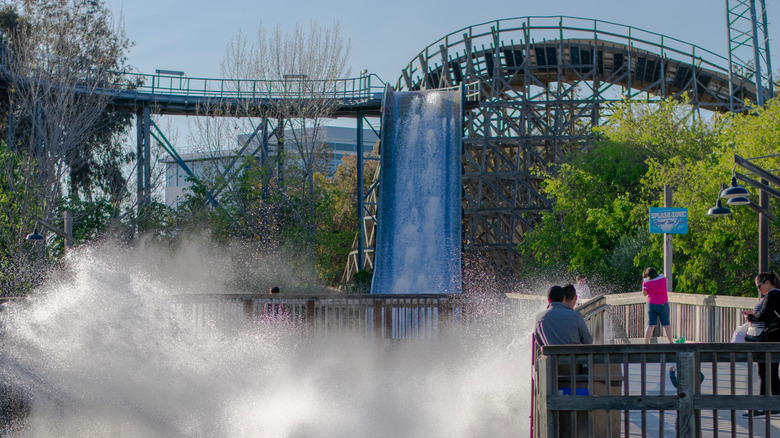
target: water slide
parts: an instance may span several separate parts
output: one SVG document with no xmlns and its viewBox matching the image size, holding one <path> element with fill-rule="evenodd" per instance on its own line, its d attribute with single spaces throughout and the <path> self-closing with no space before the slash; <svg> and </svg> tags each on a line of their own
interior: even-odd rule
<svg viewBox="0 0 780 438">
<path fill-rule="evenodd" d="M 379 189 L 379 203 L 372 294 L 424 294 L 457 293 L 461 292 L 461 189 L 462 93 L 460 89 L 396 92 L 388 88 L 385 93 L 382 120 L 381 170 Z"/>
</svg>

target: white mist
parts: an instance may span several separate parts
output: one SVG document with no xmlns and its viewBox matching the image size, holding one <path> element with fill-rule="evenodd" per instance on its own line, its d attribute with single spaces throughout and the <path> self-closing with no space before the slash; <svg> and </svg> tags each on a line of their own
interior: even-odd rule
<svg viewBox="0 0 780 438">
<path fill-rule="evenodd" d="M 24 392 L 33 409 L 22 426 L 7 435 L 30 437 L 467 437 L 513 437 L 528 434 L 530 389 L 530 334 L 536 309 L 527 309 L 524 317 L 506 318 L 497 314 L 482 318 L 483 323 L 465 324 L 453 331 L 442 330 L 440 339 L 385 343 L 355 334 L 309 335 L 277 326 L 252 326 L 234 311 L 195 325 L 189 307 L 176 305 L 174 295 L 224 292 L 230 269 L 225 259 L 199 254 L 197 267 L 187 263 L 194 256 L 188 250 L 172 256 L 160 251 L 131 250 L 108 246 L 85 249 L 70 254 L 67 271 L 37 290 L 26 303 L 14 305 L 2 312 L 1 378 Z"/>
</svg>

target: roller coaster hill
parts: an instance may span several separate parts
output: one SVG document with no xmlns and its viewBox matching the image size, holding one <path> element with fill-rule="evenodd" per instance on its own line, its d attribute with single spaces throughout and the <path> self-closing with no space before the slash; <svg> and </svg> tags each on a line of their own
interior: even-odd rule
<svg viewBox="0 0 780 438">
<path fill-rule="evenodd" d="M 401 91 L 462 87 L 465 96 L 462 149 L 462 181 L 463 253 L 477 253 L 487 258 L 500 272 L 511 273 L 520 265 L 516 246 L 552 204 L 540 191 L 539 169 L 546 170 L 562 162 L 568 152 L 581 148 L 591 137 L 591 128 L 600 124 L 610 112 L 611 103 L 626 100 L 651 101 L 686 98 L 697 111 L 736 112 L 748 110 L 753 102 L 771 98 L 774 86 L 770 76 L 756 82 L 753 67 L 674 38 L 619 24 L 590 19 L 560 16 L 508 18 L 475 25 L 450 33 L 422 50 L 403 69 L 394 90 Z M 259 116 L 262 120 L 253 134 L 265 142 L 274 134 L 273 121 L 278 99 L 306 99 L 314 80 L 293 78 L 297 87 L 276 87 L 268 81 L 191 78 L 175 72 L 158 72 L 154 75 L 127 75 L 140 86 L 132 89 L 119 87 L 97 90 L 111 96 L 110 110 L 137 114 L 139 169 L 148 168 L 148 152 L 152 134 L 175 157 L 179 156 L 150 118 L 150 114 L 173 115 L 251 117 Z M 355 118 L 360 136 L 365 118 L 380 115 L 383 85 L 375 75 L 363 74 L 357 78 L 329 80 L 315 86 L 337 103 L 336 117 Z M 359 210 L 364 214 L 343 278 L 348 279 L 360 269 L 373 267 L 374 228 L 377 213 L 376 184 L 366 194 L 359 183 Z M 148 194 L 148 176 L 139 179 L 139 194 Z M 359 153 L 359 181 L 363 180 L 362 157 Z M 239 152 L 250 154 L 247 142 Z"/>
</svg>

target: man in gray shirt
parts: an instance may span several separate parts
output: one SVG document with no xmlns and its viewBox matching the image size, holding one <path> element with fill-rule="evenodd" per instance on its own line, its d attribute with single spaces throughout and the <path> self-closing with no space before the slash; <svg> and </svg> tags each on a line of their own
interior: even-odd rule
<svg viewBox="0 0 780 438">
<path fill-rule="evenodd" d="M 548 290 L 549 307 L 537 317 L 534 336 L 540 345 L 582 344 L 592 344 L 592 337 L 583 317 L 580 313 L 573 310 L 577 299 L 576 291 L 573 286 L 567 285 L 566 287 L 554 286 Z"/>
</svg>

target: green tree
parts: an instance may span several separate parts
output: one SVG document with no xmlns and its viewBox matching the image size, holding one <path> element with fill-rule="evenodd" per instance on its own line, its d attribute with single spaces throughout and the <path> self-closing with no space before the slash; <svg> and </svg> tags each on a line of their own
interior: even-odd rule
<svg viewBox="0 0 780 438">
<path fill-rule="evenodd" d="M 745 207 L 734 207 L 730 217 L 716 218 L 707 216 L 707 212 L 715 203 L 722 184 L 730 181 L 734 154 L 746 157 L 759 157 L 755 163 L 768 170 L 780 168 L 777 152 L 780 136 L 780 105 L 774 100 L 747 114 L 698 116 L 689 105 L 666 101 L 650 105 L 625 102 L 617 106 L 608 123 L 596 130 L 597 135 L 592 145 L 569 159 L 545 184 L 546 193 L 556 200 L 554 210 L 543 216 L 543 221 L 518 248 L 526 258 L 528 271 L 554 267 L 570 271 L 585 271 L 590 276 L 612 281 L 616 290 L 637 290 L 641 270 L 647 266 L 661 267 L 663 260 L 663 234 L 648 234 L 647 216 L 649 207 L 663 206 L 663 186 L 671 186 L 675 206 L 688 208 L 688 234 L 673 236 L 674 290 L 683 292 L 736 295 L 755 295 L 751 280 L 756 273 L 758 232 L 756 213 Z M 777 255 L 779 223 L 770 223 L 770 270 L 777 271 L 780 263 Z M 771 199 L 770 211 L 777 212 L 777 199 Z"/>
<path fill-rule="evenodd" d="M 315 179 L 316 174 L 323 171 L 320 166 L 327 151 L 321 137 L 321 129 L 327 119 L 332 117 L 337 108 L 340 90 L 344 86 L 337 80 L 347 77 L 350 69 L 348 63 L 351 43 L 342 37 L 339 23 L 335 22 L 330 26 L 321 26 L 312 20 L 307 30 L 298 24 L 291 33 L 284 33 L 278 25 L 269 35 L 261 25 L 254 43 L 249 45 L 245 36 L 239 33 L 230 43 L 222 67 L 227 76 L 238 75 L 246 79 L 253 78 L 266 80 L 259 85 L 267 92 L 283 99 L 269 99 L 273 115 L 279 121 L 278 126 L 295 155 L 290 161 L 282 154 L 283 163 L 296 163 L 293 170 L 300 173 L 301 178 L 292 180 L 301 187 L 289 187 L 286 183 L 286 177 L 279 176 L 278 190 L 282 192 L 282 199 L 289 201 L 287 208 L 296 210 L 295 214 L 306 239 L 306 251 L 309 261 L 308 269 L 313 283 L 316 279 L 317 213 L 318 194 Z M 284 168 L 285 175 L 289 169 Z"/>
<path fill-rule="evenodd" d="M 0 230 L 0 296 L 21 296 L 41 279 L 40 271 L 45 267 L 45 261 L 40 255 L 40 251 L 34 251 L 33 244 L 24 240 L 25 235 L 31 232 L 35 224 L 31 218 L 41 214 L 36 208 L 42 204 L 35 198 L 37 192 L 28 188 L 28 182 L 34 181 L 35 163 L 24 154 L 11 150 L 5 142 L 0 142 L 0 223 L 5 224 Z"/>
<path fill-rule="evenodd" d="M 649 206 L 661 206 L 664 180 L 652 177 L 654 169 L 684 169 L 686 163 L 712 163 L 720 145 L 718 134 L 722 128 L 721 118 L 716 117 L 706 120 L 698 117 L 690 105 L 666 101 L 655 104 L 627 102 L 616 105 L 607 123 L 596 129 L 593 144 L 572 156 L 553 175 L 549 175 L 544 186 L 545 193 L 555 200 L 553 211 L 543 215 L 543 222 L 531 232 L 518 249 L 524 255 L 528 271 L 561 268 L 571 273 L 582 272 L 609 282 L 621 290 L 637 290 L 641 272 L 646 265 L 661 266 L 662 250 L 657 236 L 650 236 L 647 231 L 647 214 Z"/>
<path fill-rule="evenodd" d="M 130 125 L 131 115 L 106 112 L 110 96 L 93 92 L 100 87 L 112 87 L 123 83 L 124 53 L 130 45 L 120 26 L 115 27 L 108 10 L 100 0 L 20 0 L 2 10 L 6 17 L 0 22 L 8 27 L 2 29 L 4 38 L 3 64 L 9 83 L 9 120 L 7 137 L 12 139 L 11 148 L 22 150 L 36 159 L 39 169 L 38 178 L 43 180 L 45 215 L 52 212 L 64 188 L 70 197 L 84 197 L 90 201 L 94 195 L 119 197 L 127 184 L 121 169 L 132 156 L 123 149 L 118 137 Z M 22 11 L 17 16 L 16 7 Z"/>
<path fill-rule="evenodd" d="M 55 217 L 71 204 L 82 202 L 111 206 L 110 220 L 118 222 L 121 197 L 126 193 L 126 178 L 122 170 L 132 155 L 123 149 L 119 137 L 127 128 L 131 116 L 107 113 L 108 95 L 93 92 L 101 87 L 112 87 L 123 82 L 124 53 L 130 45 L 120 26 L 114 26 L 110 13 L 101 0 L 19 0 L 5 3 L 0 10 L 1 51 L 4 79 L 8 84 L 8 99 L 0 111 L 7 123 L 2 126 L 2 138 L 10 139 L 3 151 L 6 166 L 2 169 L 4 212 L 12 226 L 10 232 L 2 236 L 4 273 L 10 270 L 29 271 L 27 265 L 46 258 L 46 247 L 25 242 L 24 238 L 37 219 Z M 55 256 L 58 252 L 56 240 L 49 242 Z"/>
<path fill-rule="evenodd" d="M 734 165 L 733 156 L 737 154 L 746 157 L 759 157 L 775 155 L 780 134 L 780 108 L 775 100 L 747 114 L 735 114 L 715 119 L 720 122 L 714 140 L 718 144 L 710 145 L 713 151 L 706 159 L 695 160 L 676 157 L 664 163 L 652 162 L 645 182 L 649 190 L 655 190 L 667 183 L 675 188 L 675 204 L 689 208 L 689 233 L 674 237 L 675 282 L 678 289 L 692 292 L 737 295 L 755 295 L 751 280 L 756 275 L 758 238 L 757 214 L 746 207 L 731 207 L 732 216 L 715 218 L 706 215 L 708 209 L 714 205 L 722 183 L 729 182 Z M 780 168 L 777 156 L 755 161 L 760 166 L 769 170 Z M 770 247 L 777 248 L 778 223 L 770 224 Z M 770 270 L 776 271 L 780 264 L 776 256 L 770 258 Z M 777 199 L 771 200 L 770 211 L 777 212 Z M 753 191 L 753 202 L 758 202 L 755 189 Z M 736 168 L 740 173 L 747 173 L 744 169 Z M 660 241 L 660 236 L 656 236 L 656 247 Z M 778 254 L 770 249 L 770 254 Z"/>
<path fill-rule="evenodd" d="M 323 189 L 323 196 L 318 205 L 317 256 L 317 269 L 320 279 L 330 285 L 336 285 L 340 283 L 347 259 L 356 235 L 357 219 L 357 160 L 354 155 L 344 156 L 334 175 L 328 178 L 320 178 L 319 184 Z M 364 175 L 373 175 L 378 165 L 378 160 L 364 161 Z M 371 183 L 370 178 L 364 178 L 363 192 L 366 193 Z"/>
</svg>

